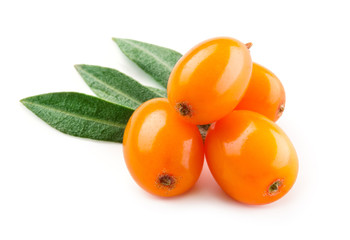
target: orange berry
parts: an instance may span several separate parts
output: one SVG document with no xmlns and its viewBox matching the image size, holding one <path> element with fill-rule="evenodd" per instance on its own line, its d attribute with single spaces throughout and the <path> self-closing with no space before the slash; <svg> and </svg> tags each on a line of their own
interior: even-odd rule
<svg viewBox="0 0 350 240">
<path fill-rule="evenodd" d="M 236 110 L 248 110 L 256 112 L 261 114 L 267 117 L 273 121 L 277 121 L 282 114 L 285 108 L 285 92 L 282 84 L 278 78 L 271 71 L 260 65 L 256 63 L 253 63 L 252 75 L 247 89 L 241 100 L 235 109 Z"/>
<path fill-rule="evenodd" d="M 296 179 L 298 171 L 298 161 L 296 152 L 291 142 L 285 133 L 276 124 L 260 114 L 249 111 L 234 111 L 224 118 L 210 126 L 205 142 L 205 152 L 208 165 L 211 172 L 217 182 L 224 191 L 230 196 L 236 200 L 243 203 L 257 205 L 270 203 L 279 199 L 287 193 L 292 187 Z"/>
<path fill-rule="evenodd" d="M 167 99 L 157 98 L 143 103 L 133 114 L 129 120 L 124 133 L 123 142 L 123 151 L 126 164 L 134 180 L 145 190 L 155 195 L 167 197 L 178 195 L 183 193 L 190 189 L 196 182 L 201 172 L 204 159 L 204 148 L 201 136 L 197 127 L 182 121 L 172 109 Z"/>
<path fill-rule="evenodd" d="M 246 45 L 235 39 L 222 37 L 204 41 L 193 48 L 178 61 L 170 75 L 167 89 L 169 101 L 182 118 L 194 124 L 200 125 L 207 124 L 214 122 L 225 116 L 235 108 L 243 95 L 248 85 L 252 69 L 252 62 L 249 50 Z"/>
</svg>

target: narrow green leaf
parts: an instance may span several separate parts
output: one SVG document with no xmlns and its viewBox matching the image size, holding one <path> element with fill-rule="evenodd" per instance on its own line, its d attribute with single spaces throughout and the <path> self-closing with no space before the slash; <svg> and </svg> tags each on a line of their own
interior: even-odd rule
<svg viewBox="0 0 350 240">
<path fill-rule="evenodd" d="M 156 93 L 159 95 L 161 96 L 159 97 L 167 98 L 167 91 L 163 89 L 156 88 L 148 86 L 147 87 L 147 88 Z"/>
<path fill-rule="evenodd" d="M 167 86 L 168 79 L 173 68 L 177 61 L 181 58 L 181 54 L 173 50 L 155 45 L 133 40 L 129 39 L 113 38 L 113 39 L 118 45 L 122 52 L 131 60 L 163 86 L 165 89 Z"/>
<path fill-rule="evenodd" d="M 147 100 L 164 96 L 142 85 L 132 78 L 114 69 L 97 66 L 87 65 L 75 65 L 75 67 L 78 72 L 84 80 L 96 95 L 108 101 L 135 109 L 141 104 Z"/>
<path fill-rule="evenodd" d="M 79 93 L 71 92 L 59 92 L 57 93 L 51 93 L 34 96 L 23 99 L 21 101 L 27 108 L 52 127 L 62 132 L 70 135 L 98 140 L 117 142 L 122 142 L 124 129 L 133 111 L 132 109 L 105 101 L 95 97 Z"/>
</svg>

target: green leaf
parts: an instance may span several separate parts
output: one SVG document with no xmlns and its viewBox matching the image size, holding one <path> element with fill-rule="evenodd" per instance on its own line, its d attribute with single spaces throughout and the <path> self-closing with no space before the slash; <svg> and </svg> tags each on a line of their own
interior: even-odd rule
<svg viewBox="0 0 350 240">
<path fill-rule="evenodd" d="M 124 129 L 133 111 L 132 109 L 105 101 L 95 97 L 79 93 L 71 92 L 59 92 L 57 93 L 51 93 L 34 96 L 23 99 L 21 101 L 27 108 L 52 127 L 62 132 L 67 134 L 84 138 L 116 142 L 122 142 Z"/>
<path fill-rule="evenodd" d="M 167 98 L 167 91 L 163 89 L 156 88 L 148 86 L 147 87 L 147 88 L 159 95 L 161 96 L 159 97 Z"/>
<path fill-rule="evenodd" d="M 142 85 L 132 78 L 114 69 L 97 66 L 87 65 L 75 65 L 75 67 L 78 72 L 95 94 L 101 98 L 114 103 L 129 107 L 135 110 L 139 105 L 148 100 L 159 97 L 163 97 L 164 96 Z"/>
<path fill-rule="evenodd" d="M 174 66 L 181 57 L 181 54 L 173 50 L 155 45 L 133 40 L 129 39 L 113 38 L 113 39 L 118 45 L 121 50 L 127 57 L 138 65 L 142 69 L 151 76 L 165 88 L 167 87 L 168 79 L 172 70 Z"/>
</svg>

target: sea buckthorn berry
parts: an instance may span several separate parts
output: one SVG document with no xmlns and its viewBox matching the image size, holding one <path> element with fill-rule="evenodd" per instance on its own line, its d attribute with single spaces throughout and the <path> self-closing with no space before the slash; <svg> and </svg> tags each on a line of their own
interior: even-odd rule
<svg viewBox="0 0 350 240">
<path fill-rule="evenodd" d="M 190 189 L 196 182 L 200 175 L 202 169 L 204 158 L 204 148 L 201 136 L 197 127 L 180 119 L 171 107 L 167 99 L 160 98 L 156 98 L 143 103 L 133 114 L 129 120 L 124 133 L 123 142 L 123 151 L 126 164 L 134 180 L 145 190 L 155 195 L 167 197 L 178 195 L 183 193 Z"/>
<path fill-rule="evenodd" d="M 241 100 L 235 109 L 238 110 L 248 110 L 256 112 L 261 114 L 267 117 L 273 121 L 277 121 L 282 114 L 285 108 L 285 93 L 284 88 L 282 84 L 278 78 L 271 71 L 260 65 L 256 63 L 253 63 L 252 75 L 247 89 Z"/>
<path fill-rule="evenodd" d="M 194 124 L 201 125 L 208 124 L 216 121 L 225 116 L 235 108 L 243 95 L 248 85 L 252 69 L 252 62 L 249 50 L 246 45 L 235 39 L 229 38 L 215 38 L 203 42 L 194 47 L 177 62 L 169 78 L 167 89 L 169 102 L 182 118 Z"/>
<path fill-rule="evenodd" d="M 267 118 L 255 112 L 241 110 L 239 111 L 234 111 L 210 126 L 205 142 L 205 152 L 208 165 L 211 172 L 217 182 L 224 191 L 235 200 L 243 203 L 257 205 L 270 203 L 279 199 L 287 193 L 292 187 L 296 179 L 298 171 L 298 160 L 296 152 L 291 142 L 285 133 L 273 122 Z"/>
</svg>

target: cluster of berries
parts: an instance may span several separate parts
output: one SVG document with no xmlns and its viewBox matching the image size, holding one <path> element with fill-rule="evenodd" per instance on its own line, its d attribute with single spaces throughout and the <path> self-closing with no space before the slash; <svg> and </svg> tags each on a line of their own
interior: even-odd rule
<svg viewBox="0 0 350 240">
<path fill-rule="evenodd" d="M 298 160 L 296 152 L 289 138 L 275 122 L 283 113 L 285 106 L 285 94 L 284 89 L 278 78 L 271 71 L 251 61 L 250 48 L 251 44 L 244 44 L 233 38 L 215 38 L 203 42 L 194 47 L 177 62 L 170 76 L 167 89 L 168 99 L 158 98 L 150 100 L 141 105 L 130 118 L 124 133 L 123 148 L 126 164 L 134 180 L 145 190 L 155 195 L 167 197 L 179 195 L 189 190 L 199 178 L 203 165 L 205 155 L 209 169 L 219 186 L 230 196 L 237 201 L 248 204 L 265 204 L 273 202 L 285 195 L 292 187 L 296 179 L 298 171 Z M 199 129 L 205 129 L 205 133 L 201 135 Z"/>
</svg>

